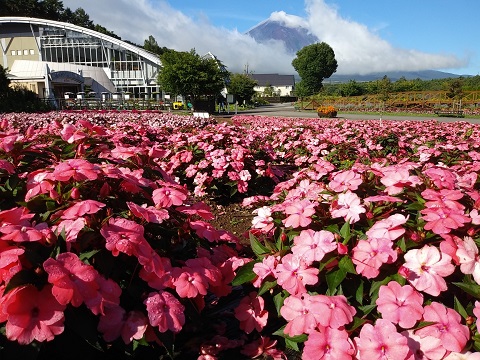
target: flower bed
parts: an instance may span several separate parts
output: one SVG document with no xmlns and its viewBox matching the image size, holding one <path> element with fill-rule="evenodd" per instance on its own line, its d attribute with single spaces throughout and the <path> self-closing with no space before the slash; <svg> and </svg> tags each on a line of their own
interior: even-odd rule
<svg viewBox="0 0 480 360">
<path fill-rule="evenodd" d="M 0 354 L 11 360 L 27 349 L 32 358 L 111 358 L 246 359 L 267 357 L 278 359 L 301 357 L 305 359 L 372 359 L 387 356 L 396 359 L 452 359 L 460 353 L 480 350 L 480 338 L 476 324 L 480 311 L 480 260 L 478 254 L 480 209 L 480 127 L 468 123 L 406 122 L 299 119 L 235 116 L 231 125 L 166 114 L 85 113 L 7 114 L 0 119 L 0 323 L 4 338 L 0 338 Z M 251 229 L 242 238 L 210 225 L 212 215 L 202 199 L 240 201 L 255 214 Z"/>
<path fill-rule="evenodd" d="M 324 118 L 333 118 L 337 116 L 337 111 L 334 106 L 321 106 L 317 108 L 317 113 L 319 117 Z"/>
</svg>

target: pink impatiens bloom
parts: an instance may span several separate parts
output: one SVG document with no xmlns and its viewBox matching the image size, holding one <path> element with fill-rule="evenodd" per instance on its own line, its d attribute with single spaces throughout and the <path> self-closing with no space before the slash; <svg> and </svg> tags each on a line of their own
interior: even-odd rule
<svg viewBox="0 0 480 360">
<path fill-rule="evenodd" d="M 416 186 L 421 182 L 417 176 L 411 176 L 407 167 L 395 166 L 397 167 L 389 167 L 383 171 L 383 176 L 379 181 L 386 186 L 385 190 L 388 195 L 396 195 L 402 192 L 405 187 L 410 186 Z"/>
<path fill-rule="evenodd" d="M 332 190 L 339 193 L 348 190 L 354 191 L 358 189 L 359 185 L 363 182 L 360 174 L 357 173 L 351 170 L 347 170 L 345 171 L 341 171 L 336 174 L 333 178 L 328 185 Z"/>
<path fill-rule="evenodd" d="M 253 286 L 260 287 L 263 281 L 269 276 L 273 279 L 275 276 L 275 269 L 278 263 L 278 258 L 275 256 L 268 255 L 263 258 L 262 262 L 255 263 L 253 268 L 253 272 L 258 276 L 253 283 Z"/>
<path fill-rule="evenodd" d="M 293 295 L 306 293 L 305 285 L 315 285 L 318 281 L 318 276 L 319 271 L 318 268 L 309 267 L 302 258 L 295 256 L 292 254 L 287 254 L 282 258 L 281 263 L 276 266 L 275 275 L 276 276 L 278 285 L 279 285 Z"/>
<path fill-rule="evenodd" d="M 148 325 L 148 320 L 140 311 L 131 311 L 127 314 L 125 310 L 119 306 L 108 306 L 105 310 L 105 314 L 101 316 L 98 325 L 98 330 L 103 334 L 103 338 L 108 342 L 111 342 L 121 336 L 125 344 L 131 343 L 134 339 L 139 340 L 143 337 Z"/>
<path fill-rule="evenodd" d="M 340 193 L 337 200 L 332 203 L 330 212 L 333 218 L 342 217 L 344 218 L 344 220 L 352 224 L 360 220 L 360 214 L 367 212 L 364 207 L 360 203 L 360 198 L 354 193 L 350 191 L 346 191 L 345 193 Z"/>
<path fill-rule="evenodd" d="M 251 292 L 250 294 L 242 299 L 240 303 L 235 309 L 235 316 L 240 322 L 240 328 L 248 334 L 252 332 L 255 328 L 259 332 L 266 326 L 268 318 L 268 311 L 264 309 L 264 300 L 261 296 L 257 296 L 257 292 Z"/>
<path fill-rule="evenodd" d="M 357 346 L 358 352 L 362 360 L 405 360 L 409 351 L 409 348 L 407 342 L 407 338 L 397 332 L 395 325 L 388 321 L 383 319 L 378 319 L 374 326 L 368 323 L 363 325 L 358 338 L 355 338 L 355 342 Z"/>
<path fill-rule="evenodd" d="M 421 337 L 430 336 L 441 339 L 442 343 L 441 346 L 448 351 L 462 352 L 470 337 L 470 332 L 467 326 L 461 324 L 461 317 L 455 310 L 448 308 L 442 304 L 437 302 L 433 302 L 425 307 L 423 319 L 428 322 L 434 322 L 434 324 L 421 328 L 416 331 L 416 335 Z"/>
<path fill-rule="evenodd" d="M 137 217 L 142 218 L 148 222 L 160 224 L 165 220 L 169 218 L 169 212 L 165 209 L 158 209 L 152 206 L 140 206 L 132 202 L 127 202 L 127 205 L 132 213 Z"/>
<path fill-rule="evenodd" d="M 433 296 L 437 296 L 443 291 L 447 290 L 447 285 L 444 279 L 444 277 L 448 276 L 454 272 L 455 267 L 451 262 L 451 257 L 448 255 L 440 252 L 435 246 L 426 245 L 420 249 L 410 249 L 404 256 L 405 262 L 403 266 L 407 270 L 407 280 L 419 291 L 423 291 Z"/>
<path fill-rule="evenodd" d="M 463 241 L 461 240 L 457 243 L 458 249 L 457 247 L 456 255 L 460 264 L 460 270 L 465 274 L 472 274 L 472 275 L 476 283 L 480 285 L 480 260 L 478 247 L 475 242 L 471 237 L 465 237 Z"/>
<path fill-rule="evenodd" d="M 185 322 L 184 306 L 170 293 L 166 291 L 151 292 L 144 302 L 147 310 L 149 321 L 152 326 L 157 326 L 160 332 L 165 332 L 169 330 L 177 334 L 182 328 Z"/>
<path fill-rule="evenodd" d="M 162 187 L 154 190 L 152 194 L 152 198 L 154 203 L 157 208 L 167 208 L 173 205 L 178 206 L 183 204 L 187 197 L 187 189 L 179 185 L 165 183 L 161 183 Z"/>
<path fill-rule="evenodd" d="M 380 272 L 380 267 L 385 263 L 392 263 L 396 260 L 398 255 L 396 251 L 392 249 L 392 241 L 383 239 L 378 239 L 374 238 L 368 241 L 366 240 L 359 240 L 353 251 L 352 260 L 356 267 L 357 273 L 361 274 L 367 278 L 374 278 L 378 276 Z"/>
<path fill-rule="evenodd" d="M 285 227 L 290 227 L 295 228 L 308 226 L 312 222 L 311 216 L 315 213 L 315 209 L 316 203 L 313 203 L 306 199 L 302 199 L 304 200 L 296 201 L 291 203 L 285 207 L 285 213 L 290 216 L 283 220 Z"/>
<path fill-rule="evenodd" d="M 325 327 L 340 328 L 353 321 L 353 316 L 355 315 L 356 311 L 354 307 L 348 304 L 346 297 L 344 295 L 328 296 L 322 294 L 313 296 L 311 300 L 315 303 L 315 308 L 318 312 L 318 320 L 319 324 Z"/>
<path fill-rule="evenodd" d="M 414 333 L 414 330 L 408 330 L 401 333 L 407 338 L 408 344 L 410 350 L 406 360 L 439 360 L 444 358 L 446 351 L 441 345 L 442 342 L 441 339 L 431 336 L 420 337 Z"/>
<path fill-rule="evenodd" d="M 470 217 L 464 214 L 463 210 L 452 209 L 445 207 L 438 208 L 426 208 L 420 211 L 422 215 L 422 219 L 427 222 L 424 227 L 427 230 L 431 230 L 436 234 L 440 235 L 444 234 L 448 234 L 453 229 L 457 229 L 463 226 L 471 221 Z"/>
<path fill-rule="evenodd" d="M 6 332 L 7 339 L 18 342 L 23 345 L 29 344 L 35 340 L 40 342 L 53 340 L 55 336 L 61 334 L 64 329 L 64 312 L 65 306 L 58 303 L 51 292 L 51 286 L 45 286 L 39 291 L 34 285 L 25 285 L 27 286 L 18 287 L 7 294 L 0 311 L 7 315 Z"/>
<path fill-rule="evenodd" d="M 302 360 L 351 360 L 355 352 L 353 345 L 348 336 L 348 332 L 343 329 L 338 329 L 327 327 L 323 327 L 318 331 L 314 331 L 309 334 L 308 339 L 305 343 L 305 346 L 302 355 Z"/>
<path fill-rule="evenodd" d="M 84 200 L 86 201 L 81 201 L 75 204 L 64 211 L 63 212 L 61 218 L 64 219 L 68 219 L 73 220 L 86 214 L 93 214 L 97 212 L 102 208 L 106 206 L 106 204 L 97 201 L 91 200 Z"/>
<path fill-rule="evenodd" d="M 87 161 L 83 159 L 70 159 L 63 162 L 59 163 L 55 168 L 52 174 L 52 179 L 63 182 L 67 182 L 71 179 L 76 181 L 95 180 L 98 178 L 100 172 L 100 168 L 94 164 Z"/>
<path fill-rule="evenodd" d="M 271 230 L 274 226 L 271 209 L 267 206 L 265 206 L 260 208 L 253 211 L 253 213 L 257 215 L 252 219 L 252 224 L 253 228 L 262 230 L 262 232 L 267 232 Z"/>
<path fill-rule="evenodd" d="M 193 298 L 199 295 L 206 295 L 207 293 L 208 283 L 204 276 L 197 271 L 188 267 L 183 267 L 180 269 L 178 268 L 174 269 L 173 277 L 175 278 L 173 284 L 179 296 L 183 298 Z"/>
<path fill-rule="evenodd" d="M 75 253 L 59 253 L 56 259 L 50 258 L 45 261 L 43 265 L 44 269 L 48 274 L 48 282 L 52 284 L 52 293 L 60 304 L 65 305 L 70 303 L 76 307 L 80 306 L 83 302 L 96 296 L 99 286 L 96 280 L 99 275 L 93 267 L 82 262 Z"/>
<path fill-rule="evenodd" d="M 403 329 L 408 329 L 414 326 L 418 320 L 422 319 L 423 311 L 423 296 L 412 287 L 409 285 L 402 286 L 395 281 L 391 281 L 386 285 L 381 286 L 379 290 L 379 296 L 376 302 L 378 311 L 382 314 L 382 318 L 390 321 L 395 324 L 399 324 Z"/>
<path fill-rule="evenodd" d="M 325 254 L 333 251 L 337 249 L 337 244 L 334 237 L 334 234 L 328 231 L 323 230 L 319 231 L 314 231 L 309 229 L 307 230 L 302 230 L 300 234 L 294 238 L 294 245 L 291 250 L 294 255 L 303 259 L 307 265 L 311 265 L 315 261 L 321 261 L 325 255 Z"/>
<path fill-rule="evenodd" d="M 124 253 L 130 256 L 135 256 L 143 252 L 139 251 L 141 247 L 149 247 L 149 246 L 144 237 L 144 228 L 135 222 L 124 218 L 112 218 L 109 219 L 108 223 L 103 226 L 100 231 L 101 235 L 106 239 L 106 248 L 111 251 L 114 256 L 118 256 L 120 252 Z"/>
<path fill-rule="evenodd" d="M 369 239 L 386 239 L 392 241 L 397 239 L 405 233 L 405 229 L 401 225 L 406 223 L 407 219 L 404 215 L 400 214 L 394 214 L 385 219 L 383 219 L 375 223 L 366 233 Z"/>
<path fill-rule="evenodd" d="M 65 233 L 65 241 L 70 242 L 75 242 L 79 233 L 80 233 L 85 226 L 86 222 L 85 218 L 81 217 L 74 220 L 64 220 L 52 227 L 52 230 L 58 234 Z"/>
<path fill-rule="evenodd" d="M 293 336 L 310 333 L 319 325 L 319 317 L 321 316 L 319 304 L 313 302 L 312 296 L 307 293 L 300 296 L 290 296 L 286 298 L 280 310 L 282 317 L 288 321 L 283 333 Z"/>
</svg>

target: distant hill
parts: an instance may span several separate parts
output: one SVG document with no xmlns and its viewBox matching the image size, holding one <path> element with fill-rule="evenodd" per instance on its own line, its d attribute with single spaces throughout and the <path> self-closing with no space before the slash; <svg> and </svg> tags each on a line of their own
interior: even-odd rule
<svg viewBox="0 0 480 360">
<path fill-rule="evenodd" d="M 265 43 L 272 40 L 283 41 L 288 52 L 295 56 L 297 51 L 308 45 L 322 41 L 312 34 L 305 27 L 290 27 L 279 21 L 267 20 L 260 23 L 246 33 L 256 40 L 259 43 Z M 404 77 L 408 80 L 418 79 L 423 80 L 430 80 L 448 78 L 454 78 L 462 76 L 460 75 L 434 70 L 425 70 L 421 71 L 402 71 L 375 73 L 361 75 L 357 74 L 343 75 L 334 74 L 324 82 L 343 83 L 353 80 L 359 82 L 372 81 L 383 78 L 386 75 L 392 82 Z M 462 75 L 468 77 L 469 75 Z"/>
</svg>

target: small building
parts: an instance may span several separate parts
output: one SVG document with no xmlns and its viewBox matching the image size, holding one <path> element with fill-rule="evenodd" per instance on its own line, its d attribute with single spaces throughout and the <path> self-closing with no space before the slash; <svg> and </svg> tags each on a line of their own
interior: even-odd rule
<svg viewBox="0 0 480 360">
<path fill-rule="evenodd" d="M 264 94 L 269 87 L 273 95 L 280 96 L 292 96 L 295 88 L 295 79 L 294 75 L 267 74 L 248 74 L 248 76 L 257 82 L 257 86 L 253 89 L 257 92 Z"/>
</svg>

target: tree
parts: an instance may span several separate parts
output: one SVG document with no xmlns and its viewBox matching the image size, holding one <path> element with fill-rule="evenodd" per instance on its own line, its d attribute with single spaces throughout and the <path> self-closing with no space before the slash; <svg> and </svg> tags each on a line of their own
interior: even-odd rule
<svg viewBox="0 0 480 360">
<path fill-rule="evenodd" d="M 143 48 L 148 51 L 158 55 L 162 55 L 165 52 L 169 50 L 168 48 L 159 46 L 155 38 L 151 35 L 150 34 L 149 38 L 144 41 L 144 44 Z"/>
<path fill-rule="evenodd" d="M 327 43 L 323 42 L 306 46 L 297 52 L 296 57 L 291 63 L 301 78 L 300 85 L 307 95 L 312 95 L 319 92 L 322 88 L 322 83 L 324 79 L 330 77 L 337 69 L 337 63 L 333 49 L 327 44 Z"/>
<path fill-rule="evenodd" d="M 257 81 L 253 79 L 246 74 L 241 74 L 237 73 L 230 76 L 230 81 L 227 87 L 228 93 L 234 94 L 236 98 L 239 103 L 243 103 L 243 101 L 250 102 L 252 98 L 255 93 L 254 87 L 257 85 Z"/>
<path fill-rule="evenodd" d="M 165 92 L 185 96 L 191 96 L 193 101 L 197 100 L 201 96 L 215 96 L 221 92 L 225 86 L 225 80 L 228 74 L 224 66 L 215 59 L 210 57 L 200 57 L 193 48 L 190 52 L 178 52 L 174 50 L 169 50 L 163 53 L 160 57 L 162 64 L 162 69 L 159 74 L 158 81 Z"/>
<path fill-rule="evenodd" d="M 3 67 L 0 64 L 0 97 L 4 96 L 9 90 L 10 81 L 7 76 L 7 69 Z"/>
<path fill-rule="evenodd" d="M 342 84 L 341 89 L 341 96 L 346 97 L 362 95 L 363 94 L 363 90 L 360 84 L 359 84 L 354 80 L 350 80 L 348 83 Z"/>
</svg>

